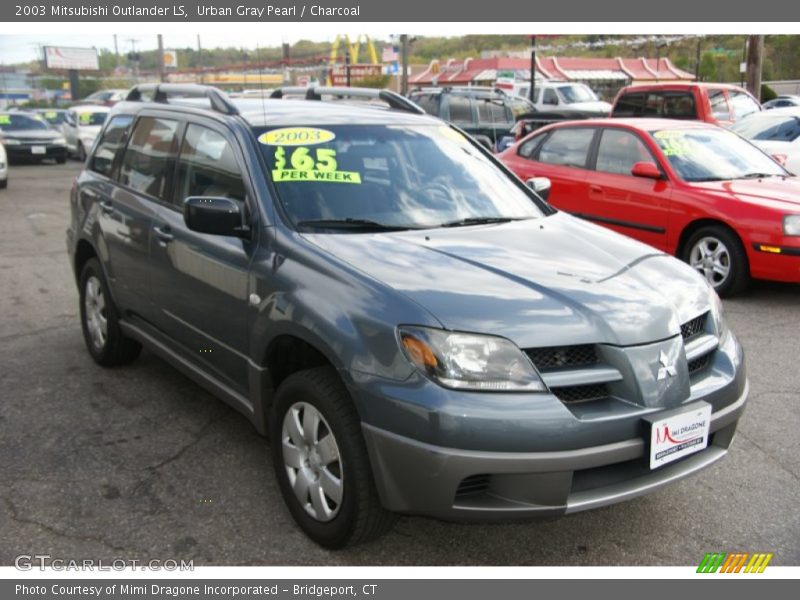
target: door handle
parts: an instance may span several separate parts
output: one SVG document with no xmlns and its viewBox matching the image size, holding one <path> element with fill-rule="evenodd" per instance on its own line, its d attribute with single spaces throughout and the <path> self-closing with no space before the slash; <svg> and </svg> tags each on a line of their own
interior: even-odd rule
<svg viewBox="0 0 800 600">
<path fill-rule="evenodd" d="M 589 189 L 590 193 L 597 194 L 602 194 L 603 192 L 603 188 L 597 185 L 589 184 Z"/>
<path fill-rule="evenodd" d="M 165 244 L 173 240 L 175 238 L 171 232 L 171 227 L 168 225 L 164 225 L 162 226 L 154 226 L 153 230 L 156 234 L 162 244 Z"/>
<path fill-rule="evenodd" d="M 103 213 L 107 214 L 108 215 L 114 212 L 114 208 L 112 203 L 110 201 L 104 200 L 99 202 L 99 205 Z"/>
</svg>

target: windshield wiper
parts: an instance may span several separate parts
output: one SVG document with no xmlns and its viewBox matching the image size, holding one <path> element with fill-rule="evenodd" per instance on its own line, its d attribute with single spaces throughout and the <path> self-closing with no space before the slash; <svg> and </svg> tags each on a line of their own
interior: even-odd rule
<svg viewBox="0 0 800 600">
<path fill-rule="evenodd" d="M 739 179 L 756 179 L 774 177 L 779 176 L 778 174 L 774 174 L 759 172 L 751 172 L 753 173 L 748 173 L 736 178 Z"/>
<path fill-rule="evenodd" d="M 414 229 L 417 227 L 406 225 L 394 225 L 382 223 L 367 219 L 346 218 L 344 219 L 329 219 L 307 220 L 300 221 L 296 225 L 300 227 L 310 227 L 322 229 L 351 229 L 381 231 L 401 231 L 410 229 Z"/>
<path fill-rule="evenodd" d="M 504 223 L 522 219 L 507 217 L 470 217 L 443 223 L 438 226 L 441 227 L 456 227 L 474 225 L 487 224 Z"/>
</svg>

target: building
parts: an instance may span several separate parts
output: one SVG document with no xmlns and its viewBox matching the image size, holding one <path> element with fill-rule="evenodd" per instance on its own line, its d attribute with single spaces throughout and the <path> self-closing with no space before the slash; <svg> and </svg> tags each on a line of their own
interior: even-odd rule
<svg viewBox="0 0 800 600">
<path fill-rule="evenodd" d="M 606 99 L 612 99 L 618 90 L 625 85 L 661 82 L 695 81 L 695 76 L 674 66 L 668 58 L 600 58 L 578 57 L 536 57 L 536 78 L 544 80 L 568 81 L 585 83 Z M 512 77 L 520 81 L 528 81 L 530 77 L 530 58 L 492 57 L 460 61 L 451 59 L 443 63 L 434 59 L 424 71 L 409 78 L 411 86 L 447 86 L 494 85 L 499 77 Z"/>
</svg>

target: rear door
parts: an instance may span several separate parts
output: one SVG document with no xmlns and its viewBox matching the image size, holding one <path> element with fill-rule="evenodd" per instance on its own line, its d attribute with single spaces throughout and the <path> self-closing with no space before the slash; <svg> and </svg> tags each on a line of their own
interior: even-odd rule
<svg viewBox="0 0 800 600">
<path fill-rule="evenodd" d="M 253 240 L 244 240 L 237 237 L 204 234 L 188 230 L 183 218 L 183 201 L 191 196 L 232 198 L 244 206 L 254 198 L 244 174 L 241 149 L 233 136 L 223 127 L 213 122 L 190 122 L 186 126 L 178 155 L 175 183 L 171 201 L 157 206 L 151 234 L 152 276 L 152 291 L 156 325 L 173 340 L 196 362 L 202 363 L 220 379 L 239 392 L 246 392 L 247 383 L 248 341 L 247 328 L 248 310 L 248 272 L 257 244 L 258 228 L 253 228 Z"/>
<path fill-rule="evenodd" d="M 708 98 L 708 108 L 710 111 L 711 119 L 705 119 L 709 122 L 721 124 L 728 124 L 732 123 L 733 119 L 731 108 L 728 101 L 728 97 L 724 89 L 720 88 L 709 88 L 706 93 Z"/>
<path fill-rule="evenodd" d="M 666 179 L 658 180 L 633 176 L 631 171 L 635 163 L 644 161 L 659 164 L 636 133 L 620 128 L 605 127 L 600 129 L 600 134 L 593 160 L 595 172 L 589 176 L 588 190 L 589 200 L 581 212 L 583 217 L 663 250 L 667 249 L 667 230 L 670 209 L 671 187 Z"/>
<path fill-rule="evenodd" d="M 134 118 L 130 115 L 118 115 L 111 119 L 88 163 L 87 173 L 92 177 L 83 179 L 78 191 L 82 206 L 97 205 L 97 222 L 102 240 L 98 246 L 117 303 L 124 311 L 144 315 L 149 311 L 149 233 L 152 216 L 152 203 L 141 189 L 130 187 L 131 182 L 127 170 L 124 183 L 114 181 L 119 178 L 118 172 L 125 158 L 122 152 L 129 137 L 136 137 L 128 145 L 128 165 L 133 160 L 132 156 L 146 151 L 146 138 L 141 129 L 130 135 Z"/>
</svg>

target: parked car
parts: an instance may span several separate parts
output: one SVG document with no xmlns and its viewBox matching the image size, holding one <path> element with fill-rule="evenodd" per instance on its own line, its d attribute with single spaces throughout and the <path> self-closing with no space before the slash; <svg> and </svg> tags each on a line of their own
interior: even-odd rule
<svg viewBox="0 0 800 600">
<path fill-rule="evenodd" d="M 567 123 L 541 129 L 498 157 L 521 178 L 544 177 L 551 179 L 550 201 L 557 208 L 625 234 L 685 260 L 708 280 L 721 295 L 733 295 L 746 287 L 751 277 L 800 283 L 800 182 L 771 158 L 733 132 L 704 123 L 656 119 L 612 119 Z"/>
<path fill-rule="evenodd" d="M 241 411 L 270 442 L 277 482 L 293 518 L 314 541 L 332 548 L 372 539 L 389 528 L 396 512 L 450 519 L 515 519 L 569 513 L 603 506 L 648 493 L 719 461 L 730 446 L 748 394 L 742 349 L 726 324 L 716 292 L 693 269 L 640 243 L 551 209 L 470 137 L 398 100 L 393 109 L 311 100 L 244 99 L 233 102 L 213 87 L 163 85 L 137 88 L 112 113 L 70 195 L 71 217 L 66 239 L 76 278 L 83 335 L 91 357 L 105 367 L 132 361 L 144 345 Z M 251 507 L 253 526 L 267 508 Z"/>
<path fill-rule="evenodd" d="M 92 146 L 110 110 L 107 106 L 82 105 L 70 108 L 67 112 L 61 129 L 66 141 L 69 154 L 81 161 L 85 160 L 87 152 Z"/>
<path fill-rule="evenodd" d="M 47 122 L 37 116 L 18 111 L 11 112 L 0 112 L 0 144 L 5 146 L 6 153 L 9 161 L 14 160 L 40 161 L 44 159 L 54 159 L 59 163 L 65 163 L 67 154 L 66 142 L 62 134 L 51 128 Z"/>
<path fill-rule="evenodd" d="M 55 129 L 60 130 L 62 125 L 65 121 L 67 112 L 65 109 L 49 109 L 37 109 L 35 112 L 43 119 Z"/>
<path fill-rule="evenodd" d="M 612 104 L 602 101 L 588 85 L 581 83 L 558 81 L 535 81 L 533 103 L 538 111 L 549 112 L 553 111 L 591 113 L 595 117 L 608 116 L 612 109 Z M 514 93 L 526 98 L 530 98 L 530 83 L 517 83 L 514 88 Z"/>
<path fill-rule="evenodd" d="M 761 110 L 760 104 L 748 91 L 734 85 L 706 83 L 660 83 L 654 84 L 628 86 L 621 89 L 615 99 L 611 116 L 623 118 L 637 117 L 697 120 L 725 126 Z"/>
<path fill-rule="evenodd" d="M 494 150 L 499 140 L 510 133 L 515 123 L 515 115 L 536 110 L 530 102 L 517 96 L 510 96 L 502 91 L 491 88 L 465 87 L 445 87 L 441 88 L 421 88 L 411 91 L 408 97 L 426 112 L 452 123 L 471 135 L 489 150 Z"/>
<path fill-rule="evenodd" d="M 0 189 L 6 188 L 8 184 L 8 158 L 4 147 L 2 143 L 0 143 Z"/>
<path fill-rule="evenodd" d="M 124 89 L 108 89 L 104 90 L 100 90 L 91 94 L 79 102 L 82 104 L 87 103 L 92 104 L 96 104 L 110 107 L 121 101 L 126 97 L 128 90 Z"/>
<path fill-rule="evenodd" d="M 734 124 L 731 129 L 748 140 L 781 163 L 791 172 L 795 174 L 800 174 L 800 107 L 775 109 L 754 114 Z"/>
<path fill-rule="evenodd" d="M 508 136 L 505 136 L 498 141 L 497 147 L 497 151 L 501 152 L 539 128 L 555 123 L 593 118 L 597 117 L 597 112 L 563 111 L 538 111 L 517 116 L 517 121 Z"/>
<path fill-rule="evenodd" d="M 762 104 L 762 108 L 766 110 L 781 108 L 800 107 L 800 96 L 796 95 L 779 95 L 779 96 Z"/>
</svg>

